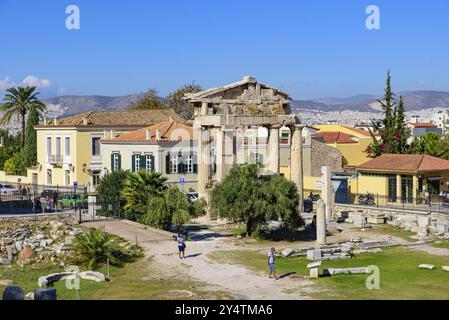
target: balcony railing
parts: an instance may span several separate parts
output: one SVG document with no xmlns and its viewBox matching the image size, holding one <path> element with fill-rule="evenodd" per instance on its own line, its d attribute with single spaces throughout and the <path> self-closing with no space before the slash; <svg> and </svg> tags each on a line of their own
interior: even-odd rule
<svg viewBox="0 0 449 320">
<path fill-rule="evenodd" d="M 48 160 L 50 164 L 57 165 L 62 165 L 63 163 L 63 156 L 61 155 L 48 155 Z"/>
</svg>

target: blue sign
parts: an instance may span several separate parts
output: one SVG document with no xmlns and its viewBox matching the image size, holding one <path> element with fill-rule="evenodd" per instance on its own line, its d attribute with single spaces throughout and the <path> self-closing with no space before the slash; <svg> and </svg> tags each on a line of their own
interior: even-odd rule
<svg viewBox="0 0 449 320">
<path fill-rule="evenodd" d="M 76 189 L 78 188 L 78 182 L 76 181 L 74 181 L 73 185 L 75 190 Z"/>
<path fill-rule="evenodd" d="M 184 178 L 180 178 L 179 183 L 182 185 L 186 184 L 185 183 L 185 179 Z"/>
</svg>

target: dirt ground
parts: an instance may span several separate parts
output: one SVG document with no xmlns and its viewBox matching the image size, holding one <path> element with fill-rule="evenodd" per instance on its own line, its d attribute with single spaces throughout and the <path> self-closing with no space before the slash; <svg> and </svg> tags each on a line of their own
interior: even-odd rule
<svg viewBox="0 0 449 320">
<path fill-rule="evenodd" d="M 285 300 L 311 299 L 309 294 L 317 290 L 313 282 L 307 279 L 295 277 L 287 277 L 277 280 L 269 279 L 267 275 L 259 274 L 240 265 L 221 264 L 208 258 L 208 254 L 214 251 L 233 250 L 256 250 L 262 252 L 268 252 L 272 244 L 268 242 L 261 244 L 255 241 L 236 241 L 234 237 L 209 230 L 201 230 L 189 233 L 189 241 L 187 242 L 186 259 L 179 259 L 177 249 L 177 244 L 172 234 L 164 231 L 145 228 L 141 225 L 119 221 L 108 221 L 83 224 L 88 227 L 105 228 L 105 231 L 116 235 L 136 243 L 143 248 L 145 256 L 152 257 L 155 265 L 159 266 L 157 272 L 165 277 L 178 276 L 182 274 L 193 279 L 207 283 L 214 287 L 230 292 L 236 299 Z M 374 231 L 364 232 L 349 227 L 338 235 L 327 238 L 329 243 L 344 241 L 359 236 L 365 240 L 373 239 L 380 239 L 385 236 Z M 277 251 L 293 246 L 297 248 L 313 246 L 313 242 L 295 242 L 294 244 L 286 242 L 276 242 Z M 433 254 L 447 255 L 449 250 L 445 249 L 437 249 L 425 244 L 416 246 L 416 249 L 426 251 Z M 400 243 L 409 243 L 404 238 L 391 237 Z"/>
</svg>

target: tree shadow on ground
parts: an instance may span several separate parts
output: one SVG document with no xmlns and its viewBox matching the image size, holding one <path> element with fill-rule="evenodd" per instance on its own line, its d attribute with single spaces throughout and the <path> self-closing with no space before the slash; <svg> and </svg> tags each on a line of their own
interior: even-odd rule
<svg viewBox="0 0 449 320">
<path fill-rule="evenodd" d="M 203 232 L 201 233 L 189 233 L 188 237 L 188 241 L 209 241 L 213 239 L 220 238 L 234 237 L 232 236 L 234 235 L 227 234 L 223 234 L 216 232 Z"/>
<path fill-rule="evenodd" d="M 314 230 L 307 228 L 303 230 L 276 229 L 278 230 L 262 230 L 258 233 L 257 237 L 261 240 L 268 240 L 276 242 L 283 241 L 288 241 L 292 242 L 299 241 L 316 241 L 316 234 Z"/>
</svg>

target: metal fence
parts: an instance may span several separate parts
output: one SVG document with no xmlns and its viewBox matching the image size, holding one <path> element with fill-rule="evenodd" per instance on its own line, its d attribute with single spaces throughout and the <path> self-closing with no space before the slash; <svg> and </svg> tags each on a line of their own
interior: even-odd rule
<svg viewBox="0 0 449 320">
<path fill-rule="evenodd" d="M 399 209 L 417 211 L 449 214 L 449 199 L 447 195 L 419 195 L 416 197 L 407 196 L 401 197 L 389 196 L 374 194 L 358 194 L 348 193 L 346 201 L 339 197 L 339 201 L 335 201 L 336 203 L 385 208 Z"/>
<path fill-rule="evenodd" d="M 0 182 L 0 215 L 29 215 L 46 213 L 50 213 L 54 214 L 70 212 L 77 214 L 81 222 L 109 219 L 122 219 L 124 202 L 115 200 L 105 199 L 100 199 L 88 193 L 86 188 L 79 188 L 29 184 L 10 183 L 6 182 Z"/>
</svg>

